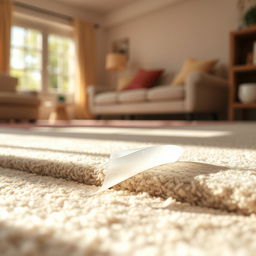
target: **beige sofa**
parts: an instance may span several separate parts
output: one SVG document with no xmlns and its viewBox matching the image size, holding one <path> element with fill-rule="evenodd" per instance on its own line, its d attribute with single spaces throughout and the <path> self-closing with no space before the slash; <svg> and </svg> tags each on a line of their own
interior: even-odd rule
<svg viewBox="0 0 256 256">
<path fill-rule="evenodd" d="M 40 100 L 37 96 L 30 93 L 26 93 L 16 92 L 17 79 L 0 73 L 0 120 L 9 121 L 9 120 L 22 121 L 24 120 L 29 121 L 35 121 L 38 119 L 39 113 Z"/>
<path fill-rule="evenodd" d="M 106 115 L 134 115 L 157 114 L 180 114 L 203 113 L 218 113 L 226 110 L 227 98 L 227 90 L 228 84 L 226 79 L 215 74 L 208 74 L 200 72 L 195 72 L 189 76 L 184 86 L 161 85 L 148 89 L 129 90 L 119 92 L 115 91 L 103 92 L 98 93 L 95 86 L 89 87 L 89 105 L 91 113 L 97 116 Z"/>
</svg>

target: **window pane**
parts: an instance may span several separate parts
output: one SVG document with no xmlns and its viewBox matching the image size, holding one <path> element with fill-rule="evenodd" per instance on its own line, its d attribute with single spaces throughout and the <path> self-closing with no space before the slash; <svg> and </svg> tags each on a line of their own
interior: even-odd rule
<svg viewBox="0 0 256 256">
<path fill-rule="evenodd" d="M 41 79 L 41 73 L 39 71 L 33 70 L 35 71 L 27 71 L 26 74 L 27 89 L 32 90 L 38 90 L 40 89 Z"/>
<path fill-rule="evenodd" d="M 17 49 L 13 48 L 11 51 L 11 67 L 14 69 L 23 69 L 25 68 L 24 61 L 24 50 L 22 49 Z"/>
<path fill-rule="evenodd" d="M 37 49 L 41 50 L 42 48 L 42 37 L 41 33 L 40 33 L 37 31 L 29 29 L 28 31 L 27 29 L 26 38 L 26 45 L 30 48 Z"/>
<path fill-rule="evenodd" d="M 53 52 L 57 54 L 59 52 L 61 52 L 61 40 L 60 42 L 59 37 L 52 35 L 50 35 L 49 38 L 49 51 L 53 53 Z"/>
<path fill-rule="evenodd" d="M 69 77 L 65 76 L 64 78 L 63 76 L 63 91 L 64 91 L 68 92 L 70 88 L 70 83 L 73 83 L 70 81 L 72 81 Z"/>
<path fill-rule="evenodd" d="M 32 50 L 28 50 L 25 55 L 25 62 L 26 68 L 33 69 L 41 69 L 41 53 L 37 51 Z"/>
<path fill-rule="evenodd" d="M 64 39 L 63 44 L 63 52 L 64 52 L 70 55 L 73 55 L 73 44 L 70 39 Z"/>
<path fill-rule="evenodd" d="M 11 44 L 14 46 L 23 47 L 25 44 L 25 35 L 26 33 L 24 28 L 14 26 L 12 29 L 11 38 Z"/>
<path fill-rule="evenodd" d="M 60 59 L 57 54 L 53 53 L 51 55 L 50 53 L 49 60 L 49 71 L 50 73 L 54 73 L 56 74 L 61 72 L 61 62 L 60 64 L 59 59 Z"/>
<path fill-rule="evenodd" d="M 36 30 L 14 26 L 12 29 L 11 62 L 11 71 L 12 75 L 18 78 L 18 90 L 40 90 L 41 86 L 42 54 L 42 36 L 41 32 Z"/>
<path fill-rule="evenodd" d="M 70 73 L 71 69 L 71 68 L 68 61 L 63 61 L 62 66 L 62 68 L 63 74 L 67 74 L 66 75 Z"/>
<path fill-rule="evenodd" d="M 49 57 L 48 55 L 49 62 L 48 69 L 49 77 L 48 82 L 49 80 L 49 87 L 51 91 L 59 92 L 64 93 L 68 93 L 72 92 L 74 87 L 75 67 L 74 43 L 70 38 L 62 37 L 54 35 L 50 35 L 48 39 L 49 41 Z"/>
<path fill-rule="evenodd" d="M 50 91 L 57 91 L 58 87 L 58 75 L 52 74 L 49 75 L 48 84 L 49 82 L 49 87 Z"/>
</svg>

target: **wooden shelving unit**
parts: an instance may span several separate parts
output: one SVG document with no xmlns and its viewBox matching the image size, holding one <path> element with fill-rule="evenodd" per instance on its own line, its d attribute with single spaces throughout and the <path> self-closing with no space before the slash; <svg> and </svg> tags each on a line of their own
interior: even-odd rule
<svg viewBox="0 0 256 256">
<path fill-rule="evenodd" d="M 233 71 L 238 72 L 245 72 L 256 71 L 256 65 L 236 65 L 238 66 L 234 66 L 232 67 Z"/>
<path fill-rule="evenodd" d="M 229 84 L 230 88 L 229 93 L 229 106 L 228 117 L 230 121 L 235 120 L 235 114 L 236 110 L 240 109 L 245 112 L 248 109 L 256 109 L 256 103 L 245 104 L 240 102 L 239 103 L 238 94 L 239 85 L 243 83 L 250 82 L 256 82 L 256 65 L 251 64 L 247 64 L 247 57 L 248 53 L 253 52 L 253 46 L 256 41 L 256 26 L 252 26 L 242 30 L 234 31 L 230 33 L 230 59 L 229 80 Z"/>
<path fill-rule="evenodd" d="M 233 106 L 235 108 L 239 108 L 243 109 L 250 108 L 256 108 L 256 103 L 244 104 L 246 103 L 234 103 Z"/>
</svg>

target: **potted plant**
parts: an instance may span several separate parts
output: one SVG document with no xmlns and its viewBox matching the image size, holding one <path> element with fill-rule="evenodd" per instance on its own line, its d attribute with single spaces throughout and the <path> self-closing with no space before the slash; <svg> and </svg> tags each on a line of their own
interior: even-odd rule
<svg viewBox="0 0 256 256">
<path fill-rule="evenodd" d="M 63 95 L 58 95 L 57 97 L 57 101 L 58 103 L 62 103 L 66 101 L 66 97 Z"/>
<path fill-rule="evenodd" d="M 248 26 L 256 24 L 256 0 L 238 0 L 237 5 L 238 10 L 239 14 L 239 18 L 240 22 L 239 28 L 243 28 Z"/>
<path fill-rule="evenodd" d="M 249 9 L 245 14 L 244 17 L 244 22 L 246 26 L 248 26 L 255 25 L 256 23 L 256 6 L 254 6 L 250 8 Z"/>
</svg>

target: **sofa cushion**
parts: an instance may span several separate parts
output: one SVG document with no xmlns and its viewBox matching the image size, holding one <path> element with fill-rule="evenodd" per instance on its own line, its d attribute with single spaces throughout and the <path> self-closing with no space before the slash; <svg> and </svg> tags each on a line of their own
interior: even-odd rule
<svg viewBox="0 0 256 256">
<path fill-rule="evenodd" d="M 136 89 L 138 90 L 124 91 L 119 93 L 118 98 L 118 102 L 123 103 L 141 102 L 145 101 L 146 99 L 147 90 L 145 89 Z"/>
<path fill-rule="evenodd" d="M 160 77 L 163 72 L 163 70 L 148 70 L 140 69 L 130 83 L 125 88 L 125 90 L 140 89 L 149 88 L 153 86 L 155 86 L 154 85 Z"/>
<path fill-rule="evenodd" d="M 117 97 L 118 93 L 116 92 L 102 92 L 104 93 L 97 94 L 95 97 L 95 103 L 100 105 L 104 105 L 115 104 L 117 101 Z"/>
<path fill-rule="evenodd" d="M 152 101 L 157 101 L 176 100 L 181 100 L 185 98 L 185 90 L 184 86 L 178 86 L 180 87 L 175 86 L 165 85 L 163 86 L 159 86 L 148 90 L 147 95 L 147 100 Z"/>
<path fill-rule="evenodd" d="M 131 75 L 127 75 L 125 76 L 119 77 L 117 83 L 117 89 L 115 90 L 120 91 L 126 90 L 125 89 L 129 83 L 130 83 L 133 78 L 133 76 Z"/>
<path fill-rule="evenodd" d="M 196 71 L 206 72 L 207 73 L 211 72 L 218 61 L 217 59 L 205 60 L 206 61 L 202 60 L 191 59 L 192 58 L 185 60 L 185 61 L 179 73 L 177 74 L 172 83 L 174 85 L 184 85 L 187 78 L 190 74 Z"/>
<path fill-rule="evenodd" d="M 11 105 L 36 106 L 40 104 L 40 100 L 38 97 L 24 94 L 13 93 L 5 92 L 1 92 L 0 95 L 0 104 L 4 104 L 8 105 L 11 104 Z"/>
</svg>

